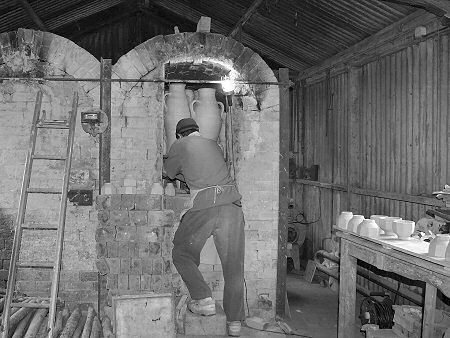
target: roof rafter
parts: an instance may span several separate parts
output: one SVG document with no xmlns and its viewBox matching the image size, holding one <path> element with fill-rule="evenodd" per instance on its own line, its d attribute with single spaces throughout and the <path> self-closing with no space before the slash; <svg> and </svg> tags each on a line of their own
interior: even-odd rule
<svg viewBox="0 0 450 338">
<path fill-rule="evenodd" d="M 442 25 L 450 26 L 450 1 L 446 0 L 381 0 L 388 2 L 411 6 L 424 9 L 429 12 L 441 18 Z"/>
<path fill-rule="evenodd" d="M 241 42 L 261 54 L 282 65 L 295 71 L 301 71 L 311 66 L 310 64 L 295 57 L 279 51 L 279 50 L 268 45 L 258 40 L 246 33 L 242 32 L 241 37 Z M 180 2 L 173 0 L 152 0 L 153 3 L 170 11 L 179 16 L 187 19 L 192 22 L 197 23 L 201 16 L 205 16 L 206 15 Z M 220 34 L 227 36 L 231 29 L 228 25 L 216 20 L 211 20 L 211 29 Z"/>
<path fill-rule="evenodd" d="M 264 0 L 254 0 L 254 1 L 243 16 L 242 16 L 233 28 L 230 33 L 229 36 L 234 38 L 236 34 L 240 31 L 245 24 L 250 18 L 258 8 Z"/>
<path fill-rule="evenodd" d="M 26 12 L 30 17 L 35 24 L 36 24 L 39 29 L 43 31 L 47 31 L 46 25 L 43 22 L 33 9 L 29 3 L 25 0 L 17 0 L 18 3 L 23 7 Z"/>
</svg>

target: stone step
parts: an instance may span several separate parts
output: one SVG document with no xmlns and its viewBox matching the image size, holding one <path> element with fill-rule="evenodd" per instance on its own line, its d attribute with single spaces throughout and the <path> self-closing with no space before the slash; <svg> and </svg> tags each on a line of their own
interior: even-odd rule
<svg viewBox="0 0 450 338">
<path fill-rule="evenodd" d="M 223 309 L 219 302 L 216 302 L 216 315 L 212 316 L 204 316 L 192 313 L 190 310 L 186 309 L 185 313 L 184 322 L 184 334 L 187 336 L 222 336 L 226 335 L 226 317 Z"/>
</svg>

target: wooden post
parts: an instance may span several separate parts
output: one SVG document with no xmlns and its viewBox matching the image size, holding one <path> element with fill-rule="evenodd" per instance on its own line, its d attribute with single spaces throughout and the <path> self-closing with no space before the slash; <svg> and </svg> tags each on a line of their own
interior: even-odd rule
<svg viewBox="0 0 450 338">
<path fill-rule="evenodd" d="M 100 85 L 100 107 L 106 114 L 108 118 L 108 128 L 100 135 L 99 154 L 99 194 L 104 184 L 110 182 L 110 169 L 111 147 L 111 81 L 102 81 L 106 79 L 111 79 L 112 70 L 111 59 L 105 59 L 101 58 L 101 71 L 100 76 L 101 80 Z"/>
<path fill-rule="evenodd" d="M 435 312 L 436 306 L 437 288 L 429 283 L 426 283 L 425 294 L 424 304 L 423 308 L 422 327 L 422 337 L 434 337 L 434 330 Z"/>
<path fill-rule="evenodd" d="M 360 136 L 359 132 L 360 128 L 360 102 L 361 76 L 362 72 L 360 67 L 351 67 L 349 70 L 349 101 L 347 117 L 347 204 L 347 210 L 351 210 L 352 206 L 358 209 L 361 207 L 360 203 L 352 203 L 352 199 L 360 198 L 356 196 L 352 197 L 351 186 L 361 186 L 360 177 Z"/>
<path fill-rule="evenodd" d="M 356 288 L 357 259 L 349 255 L 349 246 L 346 240 L 342 238 L 341 241 L 340 269 L 339 282 L 339 306 L 338 329 L 338 338 L 348 338 L 353 336 L 355 321 Z"/>
<path fill-rule="evenodd" d="M 279 88 L 280 106 L 279 133 L 279 145 L 280 149 L 279 164 L 279 199 L 278 244 L 277 279 L 276 304 L 276 311 L 277 315 L 284 317 L 286 304 L 286 277 L 287 271 L 286 267 L 287 259 L 287 238 L 288 230 L 287 223 L 289 195 L 289 142 L 290 138 L 289 131 L 290 102 L 289 97 L 289 71 L 286 67 L 279 70 L 279 81 L 283 83 Z"/>
</svg>

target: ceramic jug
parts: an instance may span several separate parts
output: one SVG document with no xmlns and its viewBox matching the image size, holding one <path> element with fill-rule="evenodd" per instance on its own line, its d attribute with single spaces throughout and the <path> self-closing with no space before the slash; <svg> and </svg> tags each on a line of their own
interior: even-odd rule
<svg viewBox="0 0 450 338">
<path fill-rule="evenodd" d="M 187 99 L 190 112 L 192 118 L 191 104 L 194 99 L 195 99 L 195 95 L 193 90 L 191 89 L 186 89 L 185 92 Z"/>
<path fill-rule="evenodd" d="M 192 116 L 199 126 L 200 133 L 203 137 L 211 139 L 215 141 L 218 139 L 222 125 L 222 118 L 224 110 L 224 106 L 221 102 L 217 102 L 215 98 L 215 88 L 200 88 L 198 91 L 198 100 L 192 100 L 191 106 Z"/>
<path fill-rule="evenodd" d="M 347 229 L 350 231 L 355 232 L 356 234 L 359 224 L 364 220 L 364 216 L 362 215 L 353 215 L 353 216 L 348 223 Z"/>
<path fill-rule="evenodd" d="M 446 252 L 450 242 L 450 235 L 448 234 L 437 234 L 434 239 L 430 242 L 428 254 L 429 256 L 442 258 L 446 257 Z"/>
<path fill-rule="evenodd" d="M 380 227 L 382 227 L 382 224 L 381 224 L 385 218 L 389 217 L 385 215 L 372 215 L 371 214 L 370 219 L 376 220 L 375 221 L 380 228 L 380 235 L 381 235 L 385 234 L 384 230 Z"/>
<path fill-rule="evenodd" d="M 397 235 L 398 239 L 402 240 L 406 240 L 410 238 L 411 234 L 414 232 L 415 228 L 415 223 L 414 221 L 406 220 L 398 219 L 400 220 L 394 220 L 392 223 L 392 228 L 393 232 Z"/>
<path fill-rule="evenodd" d="M 379 228 L 374 219 L 364 219 L 359 225 L 357 231 L 359 235 L 368 237 L 373 238 L 377 238 L 379 235 Z"/>
<path fill-rule="evenodd" d="M 401 220 L 403 218 L 399 217 L 387 217 L 383 219 L 380 219 L 380 226 L 383 231 L 384 231 L 386 236 L 390 236 L 395 235 L 395 233 L 393 229 L 393 222 L 397 220 Z"/>
<path fill-rule="evenodd" d="M 191 117 L 189 108 L 188 99 L 185 92 L 185 83 L 174 83 L 169 85 L 169 92 L 164 95 L 164 105 L 165 109 L 164 122 L 166 142 L 166 153 L 168 152 L 172 144 L 176 139 L 176 126 L 179 120 L 185 118 Z"/>
<path fill-rule="evenodd" d="M 337 220 L 336 224 L 338 228 L 344 229 L 348 229 L 348 227 L 347 226 L 350 220 L 353 216 L 353 213 L 349 211 L 342 211 L 338 217 Z"/>
</svg>

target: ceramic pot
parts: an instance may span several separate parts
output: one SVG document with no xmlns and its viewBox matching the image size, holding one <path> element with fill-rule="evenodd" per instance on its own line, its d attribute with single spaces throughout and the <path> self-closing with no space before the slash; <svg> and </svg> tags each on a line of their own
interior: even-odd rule
<svg viewBox="0 0 450 338">
<path fill-rule="evenodd" d="M 348 223 L 353 216 L 353 213 L 348 211 L 342 211 L 338 217 L 336 223 L 337 227 L 343 229 L 347 229 Z"/>
<path fill-rule="evenodd" d="M 380 225 L 381 229 L 385 232 L 385 235 L 390 236 L 395 235 L 395 232 L 393 231 L 393 227 L 392 223 L 397 220 L 401 220 L 403 218 L 399 217 L 387 217 L 383 219 L 380 219 Z"/>
<path fill-rule="evenodd" d="M 176 139 L 176 126 L 179 120 L 186 118 L 191 117 L 189 108 L 188 99 L 185 92 L 185 83 L 175 83 L 169 85 L 169 92 L 164 95 L 164 106 L 165 110 L 164 119 L 164 123 L 166 142 L 166 153 L 169 151 L 170 147 Z"/>
<path fill-rule="evenodd" d="M 193 100 L 194 102 L 195 96 L 194 91 L 190 89 L 186 89 L 185 92 L 187 98 L 189 109 L 192 118 L 191 104 Z"/>
<path fill-rule="evenodd" d="M 389 216 L 383 215 L 372 215 L 371 214 L 370 219 L 376 220 L 375 221 L 380 228 L 380 235 L 385 234 L 384 230 L 381 228 L 381 224 L 384 219 L 388 217 Z"/>
<path fill-rule="evenodd" d="M 398 239 L 405 240 L 409 239 L 412 233 L 414 232 L 415 228 L 415 221 L 403 220 L 399 219 L 401 220 L 394 220 L 392 223 L 392 229 L 394 233 L 398 236 Z"/>
<path fill-rule="evenodd" d="M 362 215 L 353 215 L 353 216 L 348 223 L 347 228 L 347 230 L 351 231 L 356 233 L 359 225 L 364 219 L 364 216 Z"/>
<path fill-rule="evenodd" d="M 157 182 L 156 182 L 152 184 L 150 194 L 161 195 L 165 194 L 164 193 L 164 189 L 161 183 Z"/>
<path fill-rule="evenodd" d="M 221 102 L 217 102 L 215 98 L 215 88 L 201 88 L 197 90 L 199 96 L 198 100 L 192 100 L 191 107 L 192 116 L 199 126 L 199 130 L 202 136 L 216 141 L 218 139 L 222 125 L 222 119 L 224 111 L 224 106 Z"/>
<path fill-rule="evenodd" d="M 358 225 L 357 232 L 358 234 L 362 236 L 373 238 L 377 238 L 379 235 L 379 227 L 373 219 L 365 219 Z"/>
<path fill-rule="evenodd" d="M 173 183 L 169 182 L 170 183 L 167 183 L 165 188 L 164 190 L 164 194 L 168 196 L 175 196 L 176 192 L 175 187 Z"/>
<path fill-rule="evenodd" d="M 446 253 L 447 253 L 450 241 L 450 234 L 437 234 L 434 239 L 430 242 L 428 254 L 429 256 L 442 258 L 446 257 Z"/>
</svg>

